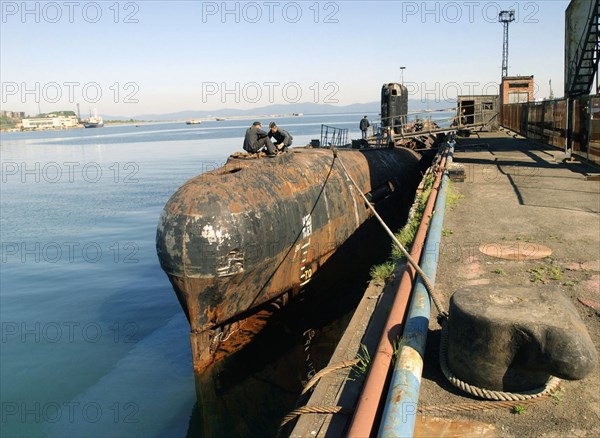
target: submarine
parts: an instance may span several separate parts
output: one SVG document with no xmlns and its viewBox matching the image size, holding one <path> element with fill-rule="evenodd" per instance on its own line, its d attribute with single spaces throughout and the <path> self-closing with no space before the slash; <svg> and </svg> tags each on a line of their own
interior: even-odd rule
<svg viewBox="0 0 600 438">
<path fill-rule="evenodd" d="M 296 298 L 338 249 L 372 217 L 372 211 L 362 198 L 361 193 L 377 208 L 387 214 L 394 214 L 394 209 L 411 203 L 423 169 L 423 156 L 403 146 L 359 149 L 344 147 L 335 149 L 307 146 L 292 148 L 274 157 L 261 157 L 254 154 L 238 153 L 231 155 L 223 167 L 199 175 L 183 184 L 170 198 L 163 209 L 157 229 L 156 248 L 161 266 L 167 275 L 190 324 L 190 334 L 194 371 L 200 374 L 215 363 L 244 347 L 263 329 L 272 313 Z"/>
</svg>

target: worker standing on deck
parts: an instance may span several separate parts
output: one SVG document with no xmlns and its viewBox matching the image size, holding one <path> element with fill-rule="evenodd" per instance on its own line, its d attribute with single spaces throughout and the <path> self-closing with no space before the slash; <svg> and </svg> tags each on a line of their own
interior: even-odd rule
<svg viewBox="0 0 600 438">
<path fill-rule="evenodd" d="M 270 122 L 269 126 L 270 130 L 268 134 L 268 138 L 275 138 L 275 147 L 279 150 L 284 150 L 288 147 L 291 146 L 293 138 L 287 131 L 282 129 L 277 126 L 275 122 Z"/>
<path fill-rule="evenodd" d="M 362 133 L 362 139 L 367 139 L 367 129 L 369 128 L 370 124 L 370 123 L 366 114 L 361 120 L 359 126 L 360 129 Z"/>
<path fill-rule="evenodd" d="M 258 153 L 262 148 L 266 147 L 268 156 L 274 156 L 277 154 L 277 150 L 271 141 L 267 133 L 261 129 L 262 125 L 259 121 L 255 121 L 251 127 L 247 129 L 243 145 L 243 149 L 251 153 Z"/>
<path fill-rule="evenodd" d="M 463 107 L 462 111 L 460 121 L 463 126 L 467 124 L 466 108 L 465 110 Z"/>
</svg>

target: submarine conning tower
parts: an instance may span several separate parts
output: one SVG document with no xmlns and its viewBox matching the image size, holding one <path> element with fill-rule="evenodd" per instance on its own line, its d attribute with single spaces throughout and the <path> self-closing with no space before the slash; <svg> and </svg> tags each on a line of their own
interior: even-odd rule
<svg viewBox="0 0 600 438">
<path fill-rule="evenodd" d="M 396 83 L 389 83 L 382 86 L 381 95 L 381 119 L 382 127 L 385 128 L 391 127 L 394 129 L 394 133 L 400 133 L 400 126 L 406 125 L 408 109 L 408 93 L 407 89 L 404 85 Z"/>
</svg>

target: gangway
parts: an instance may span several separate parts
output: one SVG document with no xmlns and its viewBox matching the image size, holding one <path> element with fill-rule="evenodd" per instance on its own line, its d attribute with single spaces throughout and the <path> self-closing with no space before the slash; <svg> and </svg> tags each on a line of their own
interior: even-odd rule
<svg viewBox="0 0 600 438">
<path fill-rule="evenodd" d="M 400 118 L 401 123 L 390 126 L 385 119 L 376 125 L 372 136 L 368 138 L 369 145 L 379 146 L 405 139 L 416 138 L 428 135 L 446 134 L 453 132 L 482 130 L 485 126 L 489 126 L 493 119 L 497 118 L 498 113 L 494 112 L 491 116 L 488 109 L 484 109 L 481 103 L 474 103 L 471 111 L 469 107 L 468 115 L 460 114 L 457 107 L 435 110 L 427 110 L 411 112 L 405 117 Z M 466 107 L 463 104 L 460 108 L 464 111 Z"/>
</svg>

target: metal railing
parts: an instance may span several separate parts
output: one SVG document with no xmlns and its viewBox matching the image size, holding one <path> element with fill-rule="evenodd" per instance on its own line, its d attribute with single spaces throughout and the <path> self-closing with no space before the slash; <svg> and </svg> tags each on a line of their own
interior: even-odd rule
<svg viewBox="0 0 600 438">
<path fill-rule="evenodd" d="M 425 110 L 410 112 L 405 116 L 393 117 L 393 122 L 390 127 L 384 118 L 381 122 L 381 126 L 377 126 L 373 133 L 377 145 L 386 144 L 391 139 L 395 140 L 427 134 L 431 134 L 453 130 L 468 129 L 490 125 L 497 126 L 498 109 L 493 102 L 477 102 L 469 105 L 461 104 L 457 107 L 434 110 Z"/>
<path fill-rule="evenodd" d="M 451 126 L 456 126 L 452 124 L 456 119 L 457 108 L 448 108 L 437 110 L 425 110 L 409 112 L 406 116 L 394 117 L 391 124 L 386 123 L 385 119 L 382 119 L 382 126 L 373 134 L 376 136 L 385 136 L 389 129 L 393 129 L 394 136 L 402 138 L 418 132 L 426 133 L 435 128 L 447 128 Z M 452 115 L 447 114 L 452 112 Z"/>
<path fill-rule="evenodd" d="M 338 128 L 321 124 L 321 134 L 320 143 L 321 147 L 341 147 L 348 144 L 348 128 Z"/>
<path fill-rule="evenodd" d="M 600 96 L 592 96 L 588 95 L 576 98 L 547 100 L 540 102 L 514 103 L 503 105 L 502 109 L 501 126 L 527 138 L 538 141 L 563 149 L 566 155 L 574 154 L 600 165 Z"/>
</svg>

